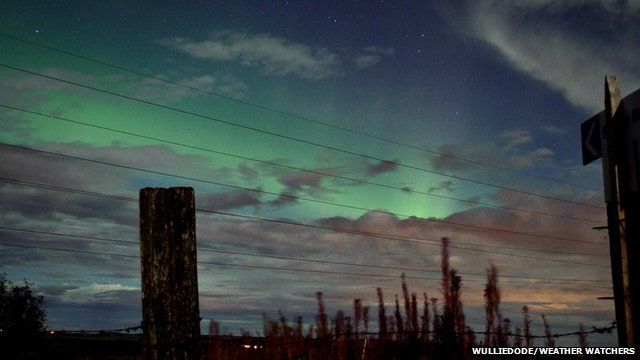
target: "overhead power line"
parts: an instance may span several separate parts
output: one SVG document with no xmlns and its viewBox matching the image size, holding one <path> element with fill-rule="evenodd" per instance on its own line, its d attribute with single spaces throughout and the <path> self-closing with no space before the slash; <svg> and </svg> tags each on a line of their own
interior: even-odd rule
<svg viewBox="0 0 640 360">
<path fill-rule="evenodd" d="M 430 154 L 444 157 L 468 163 L 538 179 L 592 190 L 601 190 L 597 188 L 533 174 L 506 167 L 466 158 L 438 151 L 396 140 L 375 135 L 362 131 L 333 124 L 328 122 L 254 103 L 186 84 L 139 71 L 75 53 L 35 42 L 4 33 L 0 33 L 0 36 L 52 51 L 72 57 L 99 64 L 107 67 L 146 78 L 192 90 L 258 109 L 316 124 L 331 128 L 366 137 L 376 140 L 417 150 L 423 151 Z"/>
<path fill-rule="evenodd" d="M 618 324 L 614 321 L 608 326 L 600 327 L 592 326 L 592 330 L 549 334 L 550 335 L 536 335 L 530 334 L 526 335 L 522 334 L 504 333 L 480 331 L 472 331 L 458 332 L 459 335 L 467 335 L 471 333 L 478 335 L 502 335 L 517 338 L 524 338 L 526 337 L 534 339 L 557 338 L 571 336 L 581 336 L 589 334 L 611 334 Z M 317 341 L 327 338 L 338 338 L 358 335 L 363 336 L 373 335 L 378 336 L 382 335 L 421 334 L 431 334 L 436 332 L 432 330 L 426 331 L 421 329 L 413 330 L 396 331 L 376 332 L 366 331 L 352 332 L 348 334 L 318 336 L 311 339 L 303 338 L 285 342 L 279 341 L 273 344 L 269 343 L 263 346 L 283 347 L 302 342 Z M 63 329 L 55 330 L 55 333 L 64 334 L 80 334 L 95 333 L 100 334 L 119 333 L 124 332 L 129 333 L 143 330 L 143 325 L 136 325 L 123 328 L 99 330 L 65 330 Z M 208 335 L 214 337 L 216 341 L 231 341 L 236 342 L 238 338 L 216 335 Z"/>
<path fill-rule="evenodd" d="M 363 331 L 339 334 L 340 335 L 331 334 L 320 336 L 313 338 L 297 337 L 299 338 L 289 341 L 272 343 L 274 344 L 265 343 L 264 346 L 270 346 L 277 347 L 290 346 L 294 344 L 323 341 L 327 339 L 336 340 L 340 338 L 348 338 L 355 335 L 364 336 L 372 335 L 377 337 L 386 336 L 409 334 L 417 335 L 422 334 L 437 334 L 439 330 L 429 330 L 418 329 L 414 330 L 405 330 L 401 331 L 395 330 L 388 330 L 384 332 L 367 331 Z M 612 321 L 609 326 L 599 327 L 592 326 L 593 330 L 588 330 L 540 335 L 526 334 L 519 334 L 508 332 L 500 332 L 472 331 L 469 327 L 466 331 L 453 333 L 462 336 L 466 336 L 470 334 L 487 336 L 490 335 L 497 335 L 516 338 L 542 339 L 568 337 L 569 336 L 585 336 L 589 334 L 611 334 L 616 329 L 617 325 L 616 321 Z M 221 341 L 228 341 L 229 339 L 218 335 L 216 340 Z"/>
<path fill-rule="evenodd" d="M 406 217 L 413 217 L 413 215 L 396 212 L 395 213 L 368 208 L 313 199 L 302 198 L 297 196 L 271 192 L 265 190 L 243 187 L 204 179 L 147 169 L 105 161 L 86 158 L 74 155 L 65 154 L 18 145 L 14 145 L 6 143 L 0 142 L 0 146 L 8 147 L 71 159 L 84 161 L 114 167 L 182 179 L 202 183 L 256 192 L 301 200 L 311 201 L 328 205 L 369 212 L 374 212 Z M 560 240 L 571 242 L 601 245 L 606 245 L 598 242 L 533 233 L 504 229 L 462 223 L 439 219 L 425 218 L 424 221 L 441 224 L 464 227 L 477 230 L 510 234 L 546 239 Z"/>
<path fill-rule="evenodd" d="M 201 265 L 211 265 L 237 267 L 253 269 L 272 270 L 300 272 L 326 274 L 356 276 L 383 278 L 397 278 L 399 276 L 383 274 L 378 274 L 356 273 L 335 271 L 323 270 L 301 269 L 294 268 L 252 265 L 218 262 L 206 261 L 198 260 L 197 263 Z M 140 259 L 140 257 L 136 255 L 124 254 L 108 252 L 73 249 L 69 249 L 50 247 L 31 245 L 8 243 L 0 240 L 0 246 L 5 246 L 21 248 L 26 248 L 50 251 L 56 251 L 80 254 L 87 254 L 105 256 L 113 256 Z M 407 276 L 407 278 L 429 280 L 438 278 L 417 277 Z"/>
<path fill-rule="evenodd" d="M 197 260 L 198 265 L 210 265 L 228 267 L 232 267 L 248 269 L 267 270 L 317 274 L 328 275 L 333 275 L 377 278 L 398 279 L 399 275 L 361 273 L 329 270 L 310 269 L 286 267 L 281 267 L 262 265 L 242 264 L 222 262 Z M 33 249 L 49 251 L 65 252 L 77 254 L 86 254 L 102 256 L 117 257 L 140 259 L 137 255 L 114 253 L 110 252 L 60 248 L 43 246 L 10 243 L 0 240 L 0 246 L 5 246 L 9 247 Z M 440 277 L 410 276 L 406 276 L 407 279 L 424 280 L 440 280 Z M 478 283 L 482 283 L 485 281 L 474 279 L 468 279 L 464 282 Z M 528 281 L 523 283 L 530 286 L 536 285 L 536 283 L 532 283 Z M 548 287 L 551 283 L 545 283 L 544 286 Z M 508 282 L 512 284 L 517 282 Z"/>
<path fill-rule="evenodd" d="M 287 256 L 254 253 L 225 249 L 199 246 L 198 251 L 233 255 L 237 255 L 281 260 L 285 260 L 344 266 L 406 271 L 421 272 L 441 274 L 442 270 L 432 270 L 420 268 L 414 268 L 357 263 L 311 258 L 306 258 Z M 109 238 L 84 235 L 77 235 L 73 234 L 34 230 L 4 226 L 0 225 L 0 230 L 51 236 L 110 243 L 121 244 L 129 246 L 133 245 L 140 246 L 139 242 Z M 610 284 L 610 280 L 582 279 L 576 278 L 544 277 L 509 275 L 500 274 L 501 278 L 553 281 L 566 281 L 588 283 L 601 283 Z M 485 273 L 461 273 L 462 276 L 486 277 Z M 199 242 L 211 242 L 200 238 Z"/>
<path fill-rule="evenodd" d="M 63 83 L 124 99 L 191 116 L 222 124 L 280 138 L 328 150 L 330 150 L 381 162 L 434 175 L 437 175 L 471 183 L 477 184 L 498 189 L 575 205 L 599 209 L 604 209 L 604 207 L 587 203 L 565 199 L 557 197 L 505 186 L 484 181 L 476 180 L 452 174 L 448 174 L 411 165 L 404 164 L 357 152 L 328 145 L 318 143 L 282 134 L 253 127 L 236 123 L 219 118 L 142 99 L 103 89 L 69 80 L 56 77 L 14 66 L 0 63 L 1 67 Z"/>
<path fill-rule="evenodd" d="M 126 135 L 158 142 L 182 147 L 216 154 L 269 165 L 297 171 L 309 173 L 370 185 L 396 190 L 406 193 L 411 193 L 450 200 L 512 211 L 516 211 L 538 215 L 565 219 L 589 223 L 602 223 L 601 220 L 588 219 L 565 215 L 548 213 L 529 209 L 518 208 L 473 200 L 459 198 L 395 186 L 375 182 L 368 180 L 358 179 L 315 170 L 305 169 L 293 166 L 270 161 L 261 160 L 254 158 L 193 145 L 178 142 L 122 130 L 104 126 L 92 124 L 59 116 L 8 105 L 0 104 L 3 108 L 71 123 Z"/>
<path fill-rule="evenodd" d="M 418 243 L 434 246 L 437 240 L 433 239 L 429 240 L 422 238 L 417 239 L 398 236 L 380 235 L 375 233 L 346 229 L 337 229 L 330 227 L 320 225 L 301 223 L 286 220 L 262 218 L 254 216 L 230 213 L 221 211 L 197 209 L 197 211 L 255 220 L 260 221 L 272 222 L 282 224 L 287 224 L 297 226 L 320 229 L 342 233 L 366 236 L 385 239 Z M 449 244 L 450 248 L 456 248 L 469 251 L 486 253 L 494 255 L 500 255 L 517 257 L 554 262 L 559 262 L 578 265 L 606 268 L 610 267 L 591 263 L 586 263 L 574 261 L 558 259 L 551 259 L 543 257 L 534 256 L 499 252 L 475 248 L 457 246 Z M 480 247 L 498 247 L 489 245 L 474 245 Z M 438 244 L 442 243 L 438 240 Z"/>
<path fill-rule="evenodd" d="M 431 246 L 441 246 L 441 241 L 433 239 L 398 236 L 390 234 L 386 234 L 326 226 L 322 225 L 302 223 L 288 220 L 267 218 L 233 213 L 215 210 L 196 208 L 196 212 L 215 214 L 251 220 L 302 227 L 347 234 L 364 236 L 389 240 L 416 243 Z M 537 260 L 595 267 L 609 268 L 610 267 L 591 263 L 586 263 L 560 259 L 553 259 L 541 257 L 518 254 L 498 252 L 484 249 L 487 248 L 493 248 L 521 250 L 585 256 L 602 256 L 595 254 L 572 253 L 548 250 L 525 248 L 517 248 L 495 245 L 482 245 L 460 242 L 455 242 L 458 244 L 474 246 L 481 246 L 481 249 L 462 246 L 454 244 L 448 245 L 452 248 L 455 248 L 466 251 L 478 252 L 504 256 L 524 258 Z M 139 201 L 133 198 L 74 189 L 50 185 L 46 185 L 42 188 L 65 192 L 77 193 L 83 195 L 137 203 Z M 40 187 L 38 183 L 29 182 L 3 178 L 0 178 L 0 182 L 5 182 L 16 184 L 36 187 Z"/>
</svg>

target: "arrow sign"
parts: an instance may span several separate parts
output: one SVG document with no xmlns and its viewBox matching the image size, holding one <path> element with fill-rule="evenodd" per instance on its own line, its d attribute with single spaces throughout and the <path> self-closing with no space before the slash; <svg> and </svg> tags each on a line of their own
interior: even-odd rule
<svg viewBox="0 0 640 360">
<path fill-rule="evenodd" d="M 583 165 L 586 165 L 602 157 L 602 144 L 601 113 L 599 113 L 581 124 L 582 155 L 583 159 Z"/>
</svg>

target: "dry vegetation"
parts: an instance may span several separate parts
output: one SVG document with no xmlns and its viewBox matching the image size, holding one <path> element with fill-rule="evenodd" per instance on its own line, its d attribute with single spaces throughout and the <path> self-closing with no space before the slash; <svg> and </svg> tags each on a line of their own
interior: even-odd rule
<svg viewBox="0 0 640 360">
<path fill-rule="evenodd" d="M 441 301 L 424 293 L 420 296 L 409 291 L 404 273 L 402 277 L 402 296 L 395 295 L 395 306 L 389 309 L 385 305 L 382 289 L 377 287 L 378 304 L 376 309 L 363 305 L 361 299 L 354 299 L 351 317 L 339 310 L 331 320 L 325 310 L 322 292 L 317 293 L 318 310 L 315 323 L 305 328 L 301 317 L 297 317 L 291 322 L 280 312 L 277 320 L 264 315 L 264 338 L 254 338 L 247 333 L 241 342 L 231 343 L 232 338 L 218 335 L 217 326 L 213 326 L 213 333 L 207 354 L 210 359 L 345 359 L 471 359 L 471 346 L 495 347 L 526 346 L 556 346 L 546 318 L 541 316 L 546 333 L 541 343 L 534 344 L 535 339 L 531 332 L 531 320 L 529 310 L 525 305 L 522 309 L 522 326 L 513 328 L 510 319 L 503 317 L 500 308 L 501 293 L 498 284 L 498 270 L 492 264 L 487 270 L 487 282 L 484 290 L 485 328 L 482 332 L 473 331 L 466 323 L 461 298 L 462 277 L 449 265 L 448 240 L 444 237 L 442 247 L 442 260 Z M 377 310 L 377 331 L 371 328 L 371 311 Z M 587 346 L 586 337 L 581 326 L 579 339 L 580 345 Z"/>
<path fill-rule="evenodd" d="M 471 359 L 471 348 L 475 346 L 492 347 L 555 346 L 554 336 L 544 314 L 541 319 L 545 332 L 545 336 L 534 336 L 531 331 L 531 317 L 527 306 L 522 307 L 522 325 L 514 327 L 510 319 L 503 317 L 500 307 L 501 293 L 498 284 L 498 270 L 492 265 L 488 267 L 484 295 L 485 327 L 483 331 L 473 330 L 467 325 L 461 299 L 462 278 L 449 263 L 448 241 L 445 237 L 442 245 L 440 298 L 430 297 L 425 293 L 419 295 L 410 291 L 404 273 L 401 278 L 401 295 L 395 294 L 393 306 L 386 306 L 382 288 L 377 288 L 378 305 L 364 305 L 361 299 L 354 299 L 351 312 L 338 311 L 332 318 L 327 314 L 322 293 L 316 292 L 317 310 L 315 323 L 305 326 L 302 317 L 288 318 L 280 311 L 276 319 L 264 315 L 262 336 L 253 336 L 248 332 L 240 336 L 220 334 L 218 322 L 212 321 L 209 335 L 200 339 L 198 352 L 205 359 L 268 359 L 287 360 L 300 359 L 317 360 L 334 359 L 338 360 L 365 359 Z M 28 344 L 13 341 L 6 336 L 0 336 L 0 358 L 48 359 L 69 358 L 96 359 L 126 359 L 141 358 L 142 351 L 140 335 L 92 334 L 67 334 L 62 332 L 53 336 L 42 334 L 37 338 L 31 338 Z M 587 347 L 586 334 L 581 324 L 577 337 L 578 345 Z"/>
</svg>

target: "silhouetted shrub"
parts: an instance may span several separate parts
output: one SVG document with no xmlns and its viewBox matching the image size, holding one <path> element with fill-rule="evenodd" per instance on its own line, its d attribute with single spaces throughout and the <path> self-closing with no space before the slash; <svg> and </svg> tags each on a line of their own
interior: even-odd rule
<svg viewBox="0 0 640 360">
<path fill-rule="evenodd" d="M 46 318 L 43 296 L 38 296 L 34 295 L 31 289 L 31 284 L 25 281 L 23 286 L 14 286 L 11 282 L 7 280 L 5 274 L 0 274 L 0 333 L 4 336 L 15 338 L 30 338 L 41 334 L 44 330 L 44 325 Z"/>
</svg>

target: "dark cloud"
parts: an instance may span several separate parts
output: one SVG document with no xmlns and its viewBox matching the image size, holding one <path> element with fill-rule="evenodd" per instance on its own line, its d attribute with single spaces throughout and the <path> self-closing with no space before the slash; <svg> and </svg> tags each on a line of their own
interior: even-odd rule
<svg viewBox="0 0 640 360">
<path fill-rule="evenodd" d="M 312 224 L 348 230 L 391 235 L 392 239 L 387 239 L 215 215 L 198 214 L 199 261 L 206 261 L 277 267 L 385 274 L 399 277 L 401 270 L 364 268 L 303 262 L 292 259 L 276 259 L 204 252 L 205 247 L 290 257 L 297 257 L 366 264 L 424 269 L 424 272 L 412 272 L 410 276 L 427 276 L 435 279 L 410 281 L 413 290 L 439 296 L 438 274 L 441 236 L 451 237 L 451 263 L 462 273 L 464 288 L 463 298 L 470 308 L 481 308 L 484 268 L 493 261 L 504 275 L 603 278 L 604 269 L 549 262 L 505 255 L 511 253 L 594 263 L 606 263 L 608 259 L 596 256 L 537 253 L 517 250 L 497 249 L 491 246 L 528 247 L 549 250 L 567 250 L 567 244 L 559 240 L 534 238 L 464 227 L 418 218 L 402 218 L 383 210 L 366 213 L 356 218 L 334 217 L 318 219 Z M 314 291 L 324 290 L 328 308 L 348 310 L 354 297 L 362 297 L 366 304 L 375 305 L 375 287 L 383 286 L 388 299 L 400 291 L 398 278 L 385 279 L 266 270 L 260 271 L 203 264 L 199 266 L 201 292 L 220 296 L 204 296 L 201 305 L 202 313 L 217 319 L 236 319 L 243 314 L 242 327 L 260 328 L 260 320 L 252 321 L 250 315 L 278 309 L 287 304 L 288 311 L 297 311 L 311 319 L 315 309 Z M 55 324 L 64 324 L 63 309 L 76 309 L 78 313 L 106 316 L 109 308 L 113 325 L 131 322 L 132 314 L 139 316 L 139 290 L 128 283 L 139 278 L 140 270 L 138 259 L 1 247 L 0 262 L 3 271 L 10 273 L 26 266 L 46 274 L 64 263 L 64 269 L 72 274 L 57 286 L 50 285 L 42 290 L 51 300 L 49 309 Z M 1 186 L 3 223 L 38 230 L 63 232 L 137 241 L 135 204 L 63 193 L 54 195 L 43 189 L 34 189 L 5 184 Z M 51 157 L 31 156 L 19 151 L 6 151 L 8 166 L 0 166 L 8 175 L 29 180 L 109 192 L 130 188 L 126 195 L 135 197 L 136 186 L 144 176 L 88 165 L 81 166 Z M 567 227 L 567 220 L 482 207 L 471 207 L 441 220 L 483 227 L 514 229 L 571 238 L 600 240 L 587 223 Z M 88 152 L 91 157 L 154 168 L 170 159 L 171 172 L 187 171 L 192 166 L 199 176 L 220 176 L 222 170 L 214 168 L 205 158 L 181 156 L 162 146 L 145 146 L 126 149 L 116 145 L 98 149 L 84 144 L 56 145 L 63 152 Z M 593 303 L 595 288 L 581 284 L 570 284 L 573 297 L 568 297 L 560 284 L 553 286 L 542 281 L 533 281 L 523 288 L 504 281 L 505 302 L 525 301 L 532 294 L 544 288 L 546 298 L 562 306 Z M 70 249 L 138 255 L 139 247 L 92 241 L 2 232 L 2 241 L 29 245 L 36 244 Z M 498 204 L 581 217 L 603 217 L 596 209 L 569 207 L 547 199 L 537 199 L 502 191 L 484 197 Z M 226 209 L 260 205 L 264 198 L 250 191 L 235 190 L 222 193 L 198 192 L 199 206 Z M 268 172 L 260 170 L 279 181 L 286 195 L 322 191 L 326 176 L 288 172 Z M 595 245 L 582 244 L 576 251 L 602 253 L 602 249 Z M 296 200 L 283 196 L 272 201 L 271 206 L 285 206 Z M 580 196 L 562 195 L 569 199 L 583 201 Z M 412 237 L 416 242 L 403 241 L 396 237 Z M 359 168 L 352 171 L 366 172 L 363 162 Z M 486 252 L 470 251 L 471 245 Z M 88 285 L 86 279 L 101 279 Z M 438 184 L 444 189 L 452 184 Z"/>
<path fill-rule="evenodd" d="M 436 171 L 463 171 L 472 167 L 468 162 L 461 161 L 456 158 L 463 157 L 465 153 L 474 151 L 465 151 L 466 146 L 451 144 L 447 144 L 445 145 L 441 145 L 437 150 L 440 154 L 431 158 L 431 164 Z"/>
<path fill-rule="evenodd" d="M 0 196 L 4 199 L 0 206 L 0 211 L 23 215 L 23 219 L 29 219 L 33 221 L 59 221 L 67 217 L 89 220 L 94 219 L 102 219 L 110 222 L 114 221 L 123 225 L 131 226 L 136 224 L 135 204 L 121 201 L 45 189 L 31 188 L 23 185 L 7 184 L 0 184 Z"/>
<path fill-rule="evenodd" d="M 38 291 L 42 293 L 49 299 L 63 295 L 66 291 L 71 290 L 79 288 L 76 286 L 65 284 L 59 284 L 61 285 L 39 286 Z"/>
<path fill-rule="evenodd" d="M 504 167 L 511 167 L 517 169 L 521 169 L 526 168 L 525 163 L 521 158 L 528 158 L 530 149 L 525 147 L 532 142 L 533 136 L 530 131 L 520 129 L 504 130 L 498 137 L 498 141 L 492 142 L 469 142 L 462 144 L 449 144 L 441 145 L 438 149 L 439 155 L 432 158 L 432 164 L 436 170 L 445 170 L 454 172 L 459 171 L 481 171 L 485 169 L 481 165 L 474 164 L 473 161 Z M 466 159 L 473 160 L 470 162 L 461 159 Z"/>
<path fill-rule="evenodd" d="M 391 172 L 396 171 L 398 167 L 399 160 L 395 160 L 391 161 L 381 161 L 375 164 L 366 163 L 366 175 L 373 177 L 378 175 L 385 174 Z"/>
<path fill-rule="evenodd" d="M 145 173 L 39 153 L 10 147 L 3 147 L 3 160 L 0 164 L 0 171 L 4 177 L 16 180 L 117 195 L 137 199 L 137 190 L 147 184 L 157 185 L 158 177 Z M 15 184 L 0 184 L 0 193 L 4 201 L 0 204 L 0 210 L 22 215 L 25 219 L 59 221 L 65 217 L 80 219 L 96 219 L 101 218 L 109 222 L 115 222 L 125 226 L 135 226 L 137 222 L 135 212 L 136 204 L 132 203 L 80 194 Z M 95 147 L 82 143 L 72 144 L 46 144 L 39 147 L 65 154 L 81 154 L 80 156 L 91 159 L 177 174 L 187 174 L 202 178 L 221 177 L 226 174 L 226 170 L 212 168 L 207 158 L 191 155 L 179 155 L 166 146 L 153 145 L 133 147 L 122 147 L 118 145 L 103 147 Z M 227 209 L 235 203 L 250 205 L 259 203 L 259 198 L 247 192 L 233 192 L 215 196 L 211 199 Z M 161 179 L 160 184 L 164 183 L 167 179 Z M 205 190 L 202 195 L 207 196 Z"/>
<path fill-rule="evenodd" d="M 0 264 L 9 271 L 14 267 L 26 266 L 43 269 L 43 273 L 49 273 L 48 269 L 58 269 L 57 263 L 64 261 L 65 269 L 77 270 L 77 274 L 101 276 L 117 279 L 130 279 L 139 276 L 139 264 L 135 258 L 140 250 L 135 244 L 138 238 L 138 224 L 137 203 L 62 191 L 52 189 L 0 182 L 0 211 L 3 215 L 2 225 L 31 230 L 132 241 L 134 246 L 129 246 L 93 240 L 4 231 L 0 232 L 2 242 L 31 246 L 134 255 L 134 259 L 28 248 L 2 247 L 0 254 Z M 4 177 L 24 181 L 117 195 L 137 199 L 138 188 L 163 184 L 167 181 L 148 174 L 37 153 L 3 146 L 3 160 L 0 164 L 0 171 Z M 45 143 L 35 146 L 62 153 L 74 154 L 93 159 L 165 171 L 178 174 L 192 174 L 197 177 L 210 178 L 225 175 L 225 170 L 212 167 L 208 159 L 199 156 L 179 155 L 166 146 L 123 147 L 117 144 L 104 147 L 95 147 L 84 143 L 62 144 L 51 144 Z M 237 192 L 212 195 L 211 201 L 225 208 L 259 203 L 259 197 L 248 192 Z M 204 189 L 197 194 L 206 198 L 208 192 Z"/>
<path fill-rule="evenodd" d="M 51 287 L 43 287 L 37 289 L 49 295 L 47 298 L 47 303 L 52 306 L 76 306 L 86 304 L 96 307 L 130 307 L 139 308 L 141 301 L 141 291 L 139 286 L 134 286 L 113 282 L 95 282 L 83 286 L 63 285 Z"/>
<path fill-rule="evenodd" d="M 431 187 L 427 190 L 429 193 L 443 191 L 450 192 L 448 193 L 454 192 L 453 181 L 449 180 L 445 180 L 447 181 L 442 181 L 436 186 Z"/>
<path fill-rule="evenodd" d="M 202 195 L 198 196 L 199 207 L 212 210 L 226 210 L 248 206 L 257 206 L 261 204 L 261 193 L 255 191 L 243 190 L 234 190 L 226 193 L 212 194 L 206 193 Z"/>
<path fill-rule="evenodd" d="M 238 172 L 242 175 L 244 180 L 249 181 L 254 181 L 258 178 L 259 174 L 260 173 L 246 164 L 243 163 L 238 166 Z"/>
<path fill-rule="evenodd" d="M 268 177 L 273 177 L 285 188 L 280 191 L 284 195 L 270 203 L 279 207 L 298 202 L 288 196 L 307 196 L 329 200 L 328 194 L 340 194 L 345 187 L 362 186 L 372 177 L 397 171 L 399 160 L 372 162 L 365 159 L 356 158 L 346 159 L 338 159 L 327 154 L 322 154 L 318 161 L 325 166 L 314 168 L 305 168 L 306 171 L 299 171 L 283 169 L 278 167 L 261 165 L 253 168 L 245 166 L 240 167 L 240 171 L 247 180 L 253 180 L 256 176 L 264 180 Z M 271 160 L 271 162 L 287 164 L 282 160 Z"/>
<path fill-rule="evenodd" d="M 332 178 L 328 175 L 323 175 L 324 173 L 331 174 L 335 173 L 336 169 L 313 169 L 317 172 L 287 171 L 282 171 L 278 169 L 270 169 L 270 175 L 275 176 L 277 180 L 285 188 L 280 191 L 281 195 L 275 199 L 268 202 L 269 205 L 279 208 L 299 203 L 297 197 L 303 197 L 308 196 L 316 198 L 335 191 L 323 184 L 324 181 Z"/>
<path fill-rule="evenodd" d="M 296 197 L 295 192 L 289 191 L 285 191 L 279 196 L 275 199 L 268 202 L 269 205 L 280 208 L 283 207 L 299 203 L 297 198 Z"/>
<path fill-rule="evenodd" d="M 318 219 L 314 224 L 343 229 L 433 240 L 424 244 L 340 233 L 309 228 L 207 215 L 198 216 L 199 260 L 253 265 L 328 270 L 326 265 L 295 261 L 203 252 L 206 247 L 284 256 L 312 258 L 366 264 L 417 268 L 426 270 L 409 275 L 435 277 L 431 280 L 410 279 L 410 290 L 439 297 L 438 274 L 441 236 L 451 236 L 451 262 L 463 275 L 463 297 L 467 312 L 482 311 L 482 284 L 485 268 L 490 261 L 499 266 L 501 275 L 541 276 L 599 278 L 603 269 L 588 269 L 560 263 L 546 263 L 542 268 L 539 261 L 461 249 L 461 242 L 475 243 L 477 248 L 492 251 L 482 246 L 502 244 L 512 246 L 535 247 L 536 239 L 523 240 L 516 236 L 466 229 L 413 217 L 402 219 L 388 212 L 370 212 L 357 218 L 335 217 Z M 312 323 L 317 304 L 314 297 L 315 291 L 324 291 L 328 311 L 349 310 L 354 297 L 362 298 L 366 305 L 376 306 L 375 287 L 382 286 L 388 299 L 400 292 L 399 271 L 331 265 L 330 270 L 398 275 L 398 279 L 379 279 L 264 270 L 255 270 L 200 264 L 199 269 L 201 300 L 201 312 L 205 318 L 212 318 L 236 331 L 240 327 L 257 329 L 261 326 L 260 313 L 276 314 L 287 303 L 285 314 L 289 316 L 301 314 Z M 130 322 L 132 309 L 139 311 L 139 290 L 112 280 L 88 285 L 77 285 L 69 278 L 68 283 L 41 289 L 51 297 L 50 308 L 57 322 L 64 308 L 74 308 L 81 312 L 95 311 L 106 316 L 107 308 L 114 323 Z M 533 280 L 526 286 L 510 285 L 509 279 L 501 278 L 505 304 L 526 303 L 559 317 L 564 316 L 557 307 L 597 305 L 592 285 L 572 284 L 571 297 L 555 285 Z M 521 229 L 534 220 L 542 233 L 546 228 L 561 235 L 594 238 L 589 230 L 575 234 L 576 229 L 567 229 L 565 222 L 555 222 L 551 219 L 534 219 L 524 214 L 503 214 L 496 209 L 476 208 L 447 217 L 443 220 L 465 222 L 483 226 L 503 227 L 506 223 Z M 66 258 L 67 267 L 78 264 L 109 275 L 115 266 L 124 264 L 98 261 L 92 255 Z M 543 249 L 566 249 L 566 245 L 553 240 L 541 242 Z M 495 199 L 511 205 L 521 199 L 501 195 Z M 540 201 L 530 206 L 545 206 L 554 211 L 560 208 L 547 201 Z M 502 309 L 511 318 L 520 311 L 515 306 Z M 55 266 L 57 259 L 40 259 L 42 266 Z M 139 272 L 138 264 L 133 263 L 130 270 L 134 278 Z M 587 256 L 573 256 L 573 260 L 597 261 Z M 469 322 L 475 329 L 482 329 L 481 316 L 477 322 Z M 563 255 L 541 254 L 548 258 L 563 259 Z M 546 307 L 552 302 L 558 311 Z M 537 291 L 541 293 L 540 298 L 530 295 Z M 504 252 L 527 253 L 513 250 Z M 598 309 L 606 315 L 607 309 Z"/>
<path fill-rule="evenodd" d="M 317 189 L 321 187 L 321 181 L 327 177 L 321 174 L 304 172 L 287 172 L 279 177 L 278 181 L 283 185 L 290 191 L 298 191 L 311 188 Z"/>
<path fill-rule="evenodd" d="M 585 170 L 576 173 L 575 167 L 559 162 L 557 152 L 549 148 L 537 146 L 531 143 L 533 136 L 529 131 L 521 130 L 503 131 L 496 141 L 469 142 L 462 144 L 449 144 L 443 145 L 438 148 L 439 155 L 430 157 L 432 168 L 436 171 L 492 184 L 517 188 L 527 188 L 531 191 L 538 192 L 549 192 L 548 186 L 537 179 L 526 174 L 544 170 L 545 177 L 560 179 L 564 181 L 580 183 Z M 558 189 L 551 189 L 551 191 L 558 191 Z"/>
</svg>

